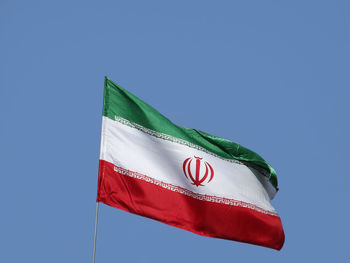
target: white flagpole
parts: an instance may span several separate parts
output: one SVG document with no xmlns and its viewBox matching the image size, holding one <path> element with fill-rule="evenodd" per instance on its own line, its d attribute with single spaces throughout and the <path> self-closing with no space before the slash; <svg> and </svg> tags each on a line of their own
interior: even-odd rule
<svg viewBox="0 0 350 263">
<path fill-rule="evenodd" d="M 98 216 L 99 206 L 99 202 L 96 202 L 96 212 L 95 221 L 94 236 L 93 252 L 93 263 L 95 263 L 96 246 L 97 230 Z"/>
<path fill-rule="evenodd" d="M 92 262 L 95 263 L 96 247 L 97 232 L 98 218 L 99 207 L 99 203 L 100 202 L 96 201 L 96 207 L 95 220 L 94 233 L 93 250 L 93 258 Z M 100 154 L 102 153 L 103 145 L 102 141 L 103 127 L 103 123 L 102 121 L 101 136 L 100 150 Z M 107 77 L 105 77 L 105 84 L 106 86 Z M 105 94 L 103 94 L 103 102 L 104 100 Z M 98 194 L 98 187 L 97 188 L 97 196 Z M 103 106 L 102 108 L 102 113 L 103 111 Z M 98 183 L 96 184 L 98 185 Z"/>
</svg>

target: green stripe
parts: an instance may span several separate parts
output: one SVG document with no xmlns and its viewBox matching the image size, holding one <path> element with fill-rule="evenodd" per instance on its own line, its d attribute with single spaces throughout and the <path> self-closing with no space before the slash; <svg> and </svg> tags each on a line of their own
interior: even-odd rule
<svg viewBox="0 0 350 263">
<path fill-rule="evenodd" d="M 172 136 L 189 142 L 204 148 L 209 151 L 221 157 L 240 161 L 249 166 L 258 170 L 267 177 L 272 185 L 278 190 L 277 183 L 277 176 L 275 170 L 261 157 L 256 153 L 240 145 L 225 139 L 214 136 L 198 130 L 182 127 L 174 124 L 149 105 L 126 90 L 116 84 L 106 77 L 104 91 L 103 115 L 113 120 L 118 116 L 152 130 Z"/>
</svg>

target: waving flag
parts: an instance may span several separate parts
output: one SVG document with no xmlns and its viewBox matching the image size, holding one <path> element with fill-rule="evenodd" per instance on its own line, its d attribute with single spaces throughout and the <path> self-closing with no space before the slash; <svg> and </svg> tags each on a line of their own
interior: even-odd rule
<svg viewBox="0 0 350 263">
<path fill-rule="evenodd" d="M 116 84 L 107 78 L 105 82 L 98 189 L 97 201 L 119 209 L 150 218 L 205 236 L 221 238 L 255 244 L 280 250 L 284 242 L 284 234 L 280 218 L 270 202 L 278 190 L 276 172 L 258 154 L 228 140 L 207 134 L 198 130 L 185 128 L 174 124 L 149 105 Z"/>
</svg>

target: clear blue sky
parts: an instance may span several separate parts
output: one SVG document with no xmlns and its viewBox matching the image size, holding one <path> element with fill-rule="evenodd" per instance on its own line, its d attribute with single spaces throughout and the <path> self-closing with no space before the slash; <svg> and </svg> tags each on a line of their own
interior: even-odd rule
<svg viewBox="0 0 350 263">
<path fill-rule="evenodd" d="M 0 262 L 91 262 L 104 76 L 106 75 L 153 106 L 177 124 L 202 130 L 234 141 L 259 153 L 277 170 L 280 190 L 273 202 L 283 221 L 286 237 L 284 248 L 280 252 L 247 244 L 203 237 L 109 207 L 101 204 L 96 263 L 115 262 L 346 262 L 350 255 L 350 197 L 349 188 L 350 126 L 349 121 L 350 73 L 350 1 L 122 1 L 108 0 L 94 1 L 0 0 L 0 145 L 1 169 Z"/>
</svg>

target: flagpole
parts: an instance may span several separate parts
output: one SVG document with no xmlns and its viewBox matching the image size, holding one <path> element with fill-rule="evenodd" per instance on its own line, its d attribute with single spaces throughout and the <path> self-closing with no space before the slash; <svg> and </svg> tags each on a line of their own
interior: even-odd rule
<svg viewBox="0 0 350 263">
<path fill-rule="evenodd" d="M 98 219 L 99 205 L 99 201 L 96 201 L 96 205 L 95 220 L 94 233 L 93 250 L 93 258 L 92 262 L 95 263 L 96 247 L 97 231 Z M 101 137 L 101 141 L 100 145 L 101 149 L 100 150 L 100 155 L 102 152 L 103 146 L 102 141 L 103 127 L 103 123 L 102 121 Z M 103 105 L 104 105 L 105 95 L 105 89 L 104 87 L 103 101 Z M 104 86 L 106 87 L 106 84 L 107 78 L 105 75 L 105 82 Z M 98 191 L 99 187 L 97 187 L 97 197 L 98 195 Z M 102 108 L 102 113 L 103 111 L 103 106 Z"/>
<path fill-rule="evenodd" d="M 97 232 L 98 215 L 99 207 L 99 202 L 96 202 L 96 211 L 95 220 L 94 235 L 93 253 L 93 263 L 95 263 L 96 246 Z"/>
</svg>

